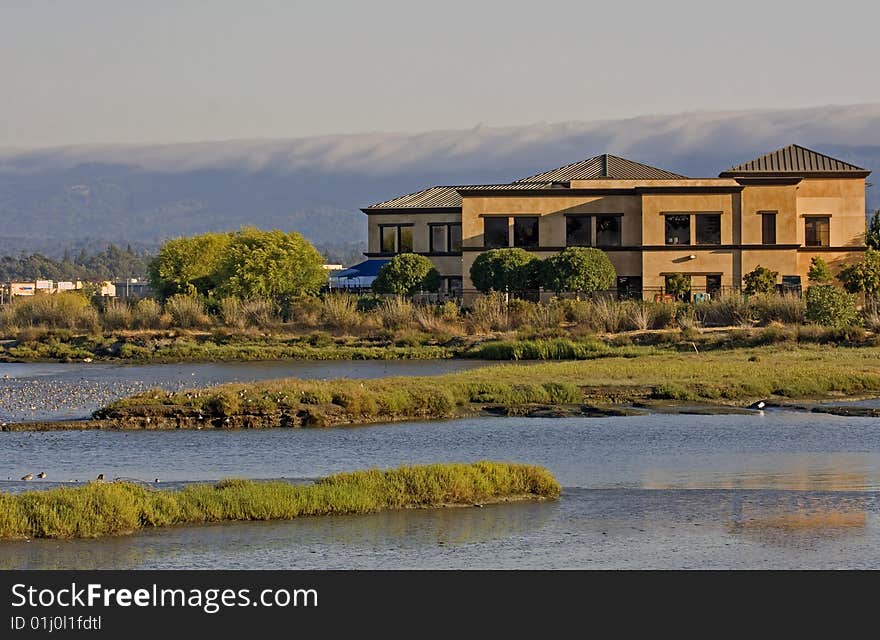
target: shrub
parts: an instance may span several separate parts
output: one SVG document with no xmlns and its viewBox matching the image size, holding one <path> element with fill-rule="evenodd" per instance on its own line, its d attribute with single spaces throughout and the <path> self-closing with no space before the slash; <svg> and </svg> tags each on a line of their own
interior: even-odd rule
<svg viewBox="0 0 880 640">
<path fill-rule="evenodd" d="M 507 306 L 505 303 L 503 294 L 496 292 L 476 297 L 470 311 L 469 318 L 475 330 L 482 331 L 493 331 L 506 330 L 508 326 L 508 319 Z"/>
<path fill-rule="evenodd" d="M 133 316 L 130 308 L 127 303 L 121 300 L 112 299 L 107 302 L 104 308 L 102 316 L 102 323 L 105 329 L 110 330 L 119 330 L 128 329 L 132 326 L 133 320 Z"/>
<path fill-rule="evenodd" d="M 424 256 L 412 253 L 398 254 L 381 267 L 372 285 L 372 290 L 378 293 L 401 295 L 412 295 L 420 291 L 438 291 L 440 284 L 440 277 L 432 262 Z"/>
<path fill-rule="evenodd" d="M 557 292 L 575 292 L 587 294 L 612 289 L 615 282 L 616 272 L 606 253 L 599 249 L 582 247 L 569 247 L 561 252 L 546 259 L 541 266 L 540 271 L 541 284 L 547 289 Z"/>
<path fill-rule="evenodd" d="M 244 315 L 246 326 L 255 327 L 263 329 L 271 328 L 277 324 L 279 320 L 275 303 L 271 300 L 260 298 L 254 298 L 243 301 L 242 310 Z"/>
<path fill-rule="evenodd" d="M 479 254 L 470 269 L 470 275 L 476 289 L 484 293 L 492 291 L 519 293 L 539 288 L 539 273 L 541 261 L 533 254 L 520 248 L 503 248 L 490 250 Z"/>
<path fill-rule="evenodd" d="M 806 317 L 810 322 L 831 327 L 845 327 L 857 324 L 859 320 L 856 309 L 855 296 L 833 285 L 814 285 L 808 289 L 806 299 Z"/>
<path fill-rule="evenodd" d="M 750 300 L 741 295 L 732 293 L 708 301 L 696 303 L 695 308 L 698 316 L 703 324 L 707 326 L 738 326 L 750 324 L 751 316 Z"/>
<path fill-rule="evenodd" d="M 225 326 L 234 328 L 243 329 L 246 325 L 245 316 L 243 312 L 243 304 L 240 298 L 234 297 L 225 297 L 219 301 L 218 310 L 222 321 Z"/>
<path fill-rule="evenodd" d="M 844 267 L 841 271 L 839 277 L 847 291 L 851 293 L 865 293 L 867 302 L 872 308 L 876 308 L 880 294 L 880 251 L 870 248 L 866 252 L 864 258 L 858 263 Z"/>
<path fill-rule="evenodd" d="M 744 276 L 745 289 L 745 293 L 750 295 L 763 293 L 766 294 L 774 292 L 776 285 L 776 279 L 779 273 L 758 265 L 755 269 Z"/>
<path fill-rule="evenodd" d="M 398 329 L 408 327 L 414 322 L 414 306 L 407 300 L 400 297 L 394 297 L 382 301 L 376 311 L 384 328 Z"/>
<path fill-rule="evenodd" d="M 825 284 L 829 283 L 833 280 L 833 276 L 825 261 L 820 256 L 815 256 L 811 258 L 810 267 L 808 271 L 808 279 L 810 283 L 817 284 Z"/>
<path fill-rule="evenodd" d="M 132 312 L 132 326 L 141 329 L 155 329 L 160 328 L 163 324 L 161 320 L 162 312 L 161 306 L 154 300 L 150 298 L 145 298 L 137 301 Z"/>
<path fill-rule="evenodd" d="M 166 301 L 165 306 L 165 311 L 171 315 L 174 326 L 185 329 L 192 328 L 199 328 L 207 326 L 210 320 L 204 311 L 203 303 L 195 297 L 179 294 L 173 296 Z"/>
<path fill-rule="evenodd" d="M 61 292 L 53 294 L 39 294 L 32 297 L 15 299 L 10 305 L 11 315 L 6 321 L 18 327 L 36 326 L 57 329 L 67 329 L 94 332 L 100 329 L 99 316 L 86 297 L 78 293 L 70 292 Z"/>
<path fill-rule="evenodd" d="M 791 294 L 778 295 L 774 294 L 754 296 L 750 301 L 752 315 L 761 325 L 766 325 L 772 322 L 779 322 L 787 324 L 799 324 L 804 321 L 806 312 L 805 301 L 799 296 Z"/>
<path fill-rule="evenodd" d="M 644 331 L 652 327 L 656 313 L 655 308 L 657 304 L 643 301 L 636 301 L 627 308 L 629 322 L 635 329 Z"/>
<path fill-rule="evenodd" d="M 333 293 L 325 296 L 322 301 L 321 314 L 321 319 L 324 324 L 331 327 L 343 330 L 351 329 L 359 323 L 360 319 L 360 315 L 358 309 L 358 300 L 356 296 L 348 293 Z"/>
<path fill-rule="evenodd" d="M 594 314 L 597 321 L 602 330 L 610 333 L 614 333 L 620 330 L 625 320 L 626 316 L 625 309 L 622 303 L 607 297 L 601 297 L 593 303 Z"/>
</svg>

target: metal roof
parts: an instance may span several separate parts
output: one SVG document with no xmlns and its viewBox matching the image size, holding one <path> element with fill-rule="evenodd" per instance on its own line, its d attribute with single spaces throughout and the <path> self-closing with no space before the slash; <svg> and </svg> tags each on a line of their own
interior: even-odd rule
<svg viewBox="0 0 880 640">
<path fill-rule="evenodd" d="M 515 182 L 533 182 L 540 181 L 563 182 L 574 180 L 607 179 L 630 180 L 651 180 L 684 179 L 688 177 L 610 154 L 602 154 L 588 159 L 518 180 Z"/>
<path fill-rule="evenodd" d="M 852 174 L 867 175 L 868 171 L 862 168 L 795 144 L 791 144 L 729 169 L 721 173 L 719 177 L 778 174 L 795 174 L 799 175 L 822 174 Z"/>
<path fill-rule="evenodd" d="M 547 182 L 527 183 L 476 185 L 435 186 L 416 192 L 395 198 L 369 206 L 364 210 L 391 209 L 433 209 L 460 208 L 462 201 L 458 190 L 494 190 L 546 188 L 553 185 Z"/>
</svg>

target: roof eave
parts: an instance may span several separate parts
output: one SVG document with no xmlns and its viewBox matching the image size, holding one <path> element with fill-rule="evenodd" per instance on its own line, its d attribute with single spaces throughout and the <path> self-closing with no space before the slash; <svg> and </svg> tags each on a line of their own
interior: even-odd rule
<svg viewBox="0 0 880 640">
<path fill-rule="evenodd" d="M 376 214 L 418 213 L 461 213 L 461 206 L 457 207 L 379 207 L 375 208 L 367 207 L 360 210 L 367 215 Z"/>
<path fill-rule="evenodd" d="M 741 171 L 729 170 L 720 173 L 719 178 L 799 178 L 803 179 L 808 178 L 837 178 L 846 179 L 867 178 L 872 172 L 867 170 L 827 171 L 806 171 L 790 172 L 768 171 Z"/>
</svg>

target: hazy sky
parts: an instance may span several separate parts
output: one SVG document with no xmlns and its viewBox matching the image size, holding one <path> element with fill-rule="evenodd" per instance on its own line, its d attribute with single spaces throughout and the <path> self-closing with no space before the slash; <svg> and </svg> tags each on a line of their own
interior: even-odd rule
<svg viewBox="0 0 880 640">
<path fill-rule="evenodd" d="M 106 142 L 167 142 L 376 131 L 408 131 L 592 119 L 701 110 L 880 102 L 880 56 L 876 45 L 880 3 L 844 0 L 826 3 L 739 0 L 733 3 L 668 0 L 644 3 L 568 1 L 561 2 L 372 0 L 359 2 L 274 0 L 0 0 L 0 147 Z"/>
</svg>

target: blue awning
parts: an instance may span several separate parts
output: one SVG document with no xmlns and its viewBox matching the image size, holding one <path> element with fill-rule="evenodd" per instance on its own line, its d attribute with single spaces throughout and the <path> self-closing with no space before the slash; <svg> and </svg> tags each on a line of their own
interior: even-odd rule
<svg viewBox="0 0 880 640">
<path fill-rule="evenodd" d="M 348 268 L 340 272 L 333 274 L 333 278 L 346 278 L 373 277 L 377 276 L 379 271 L 390 259 L 368 259 L 368 260 Z"/>
</svg>

